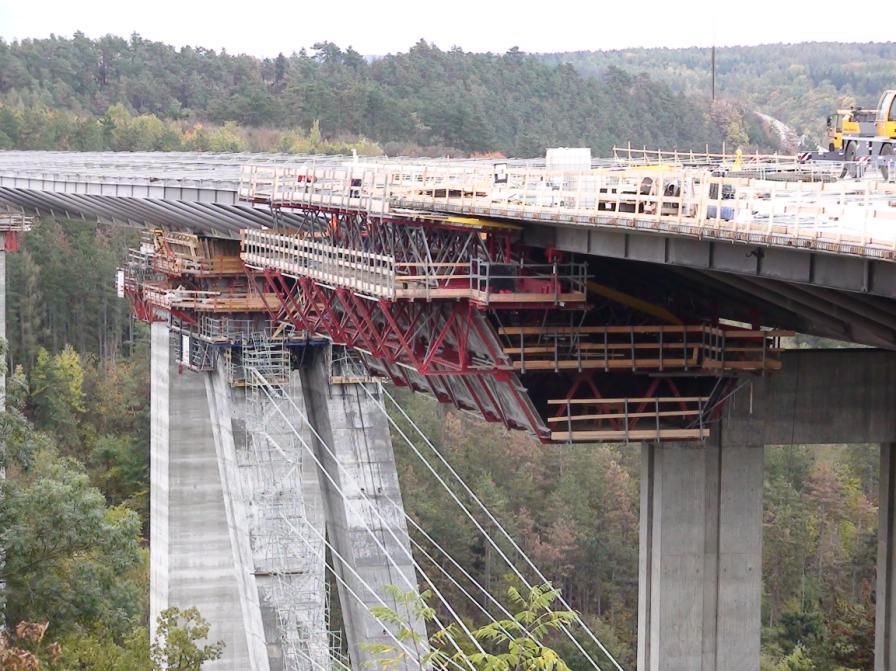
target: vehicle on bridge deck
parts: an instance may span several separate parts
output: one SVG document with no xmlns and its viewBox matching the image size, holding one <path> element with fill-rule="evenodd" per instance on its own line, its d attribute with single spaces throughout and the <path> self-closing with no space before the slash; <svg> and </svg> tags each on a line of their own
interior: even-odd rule
<svg viewBox="0 0 896 671">
<path fill-rule="evenodd" d="M 852 108 L 839 110 L 827 120 L 829 143 L 828 151 L 812 155 L 813 160 L 832 160 L 845 162 L 840 177 L 857 176 L 859 162 L 866 162 L 879 169 L 885 181 L 896 168 L 894 150 L 896 143 L 896 90 L 886 90 L 882 95 L 876 108 L 872 109 Z"/>
</svg>

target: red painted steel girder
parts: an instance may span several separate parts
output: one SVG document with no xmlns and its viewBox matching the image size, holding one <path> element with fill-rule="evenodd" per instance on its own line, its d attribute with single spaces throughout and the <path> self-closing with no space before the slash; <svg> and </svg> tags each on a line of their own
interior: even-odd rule
<svg viewBox="0 0 896 671">
<path fill-rule="evenodd" d="M 511 428 L 527 428 L 545 441 L 549 433 L 502 351 L 496 334 L 482 312 L 468 301 L 391 301 L 364 298 L 347 289 L 329 287 L 305 277 L 293 281 L 277 271 L 266 269 L 261 272 L 266 290 L 278 297 L 279 304 L 267 308 L 272 320 L 289 323 L 299 330 L 328 337 L 333 343 L 358 349 L 374 360 L 376 368 L 396 384 L 431 393 L 441 402 L 450 402 L 460 408 L 476 410 L 487 420 L 501 422 Z"/>
</svg>

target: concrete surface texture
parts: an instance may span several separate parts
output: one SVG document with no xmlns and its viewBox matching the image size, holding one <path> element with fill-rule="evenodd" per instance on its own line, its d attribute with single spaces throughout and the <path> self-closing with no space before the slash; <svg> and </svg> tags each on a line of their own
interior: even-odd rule
<svg viewBox="0 0 896 671">
<path fill-rule="evenodd" d="M 363 669 L 372 656 L 363 644 L 394 642 L 368 609 L 383 602 L 401 612 L 387 586 L 417 591 L 387 420 L 383 412 L 358 385 L 330 385 L 324 356 L 317 356 L 311 370 L 295 371 L 276 389 L 231 388 L 224 365 L 204 374 L 181 369 L 171 352 L 168 326 L 156 323 L 151 326 L 151 616 L 154 621 L 167 606 L 196 607 L 211 624 L 210 639 L 225 641 L 224 657 L 206 666 L 217 671 L 284 671 L 328 667 L 330 654 L 326 602 L 324 532 L 345 562 L 334 559 L 335 569 L 363 603 L 345 589 L 338 591 L 353 667 Z M 423 634 L 425 625 L 408 613 L 414 627 Z M 312 424 L 323 440 L 315 439 Z"/>
<path fill-rule="evenodd" d="M 6 342 L 6 253 L 3 247 L 4 243 L 4 236 L 0 234 L 0 341 Z M 0 363 L 0 411 L 5 410 L 6 384 L 6 373 L 5 371 L 6 355 Z"/>
<path fill-rule="evenodd" d="M 381 643 L 394 646 L 394 641 L 370 612 L 370 607 L 385 604 L 397 612 L 425 639 L 425 624 L 408 608 L 399 608 L 388 587 L 393 586 L 403 593 L 417 590 L 387 417 L 360 385 L 328 385 L 328 372 L 324 358 L 319 356 L 311 367 L 305 371 L 304 383 L 314 422 L 327 449 L 318 441 L 318 453 L 330 476 L 323 484 L 328 534 L 334 547 L 344 562 L 334 557 L 334 568 L 348 587 L 340 585 L 339 593 L 352 667 L 358 669 L 368 668 L 374 658 L 362 643 Z M 409 659 L 398 666 L 402 669 L 415 669 L 419 665 Z M 349 588 L 362 598 L 363 604 L 348 594 Z M 364 581 L 374 588 L 376 596 L 363 586 Z M 420 645 L 419 654 L 425 653 L 425 645 Z"/>
<path fill-rule="evenodd" d="M 151 580 L 150 615 L 152 624 L 162 610 L 171 606 L 185 608 L 196 606 L 211 625 L 210 640 L 224 640 L 227 650 L 223 659 L 207 664 L 210 670 L 252 669 L 240 602 L 240 592 L 233 559 L 228 521 L 214 438 L 214 432 L 203 377 L 188 371 L 180 372 L 170 353 L 168 327 L 163 324 L 153 324 L 151 328 L 151 540 Z"/>
<path fill-rule="evenodd" d="M 767 377 L 744 378 L 742 389 L 732 396 L 725 409 L 726 432 L 733 441 L 768 445 L 885 443 L 896 442 L 896 384 L 896 352 L 872 349 L 829 349 L 825 350 L 790 350 L 782 356 L 783 365 L 781 370 Z"/>
<path fill-rule="evenodd" d="M 763 451 L 761 446 L 726 445 L 717 443 L 704 446 L 692 443 L 646 444 L 642 446 L 639 599 L 638 668 L 647 671 L 739 671 L 755 670 L 759 665 L 762 546 L 762 503 Z"/>
</svg>

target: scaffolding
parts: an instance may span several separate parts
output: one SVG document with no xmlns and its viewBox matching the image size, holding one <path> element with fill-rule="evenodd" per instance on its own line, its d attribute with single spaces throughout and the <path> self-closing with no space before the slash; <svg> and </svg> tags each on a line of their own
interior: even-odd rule
<svg viewBox="0 0 896 671">
<path fill-rule="evenodd" d="M 326 350 L 326 359 L 329 372 L 329 384 L 367 384 L 377 380 L 370 373 L 362 355 L 356 350 L 340 345 L 330 343 Z"/>
<path fill-rule="evenodd" d="M 332 618 L 332 594 L 331 583 L 327 580 L 325 593 L 326 603 L 326 625 L 328 632 L 329 655 L 330 667 L 334 671 L 350 671 L 350 661 L 347 654 L 342 629 L 335 627 Z M 332 570 L 328 564 L 327 570 Z"/>
<path fill-rule="evenodd" d="M 710 396 L 685 397 L 681 396 L 654 396 L 645 397 L 552 399 L 548 401 L 549 406 L 560 406 L 561 413 L 547 419 L 552 430 L 551 438 L 556 441 L 615 441 L 627 443 L 631 441 L 702 440 L 710 436 L 707 413 Z"/>
<path fill-rule="evenodd" d="M 243 275 L 243 268 L 238 255 L 236 243 L 233 241 L 203 237 L 188 233 L 157 230 L 150 231 L 144 239 L 144 245 L 148 236 L 153 251 L 154 265 L 157 270 L 170 275 L 181 276 L 222 277 Z"/>
<path fill-rule="evenodd" d="M 25 215 L 23 210 L 14 206 L 0 205 L 0 251 L 14 252 L 19 250 L 20 246 L 21 236 L 24 232 L 30 231 L 33 223 L 33 218 Z"/>
<path fill-rule="evenodd" d="M 520 372 L 598 369 L 605 371 L 655 372 L 674 371 L 721 375 L 735 371 L 765 372 L 781 369 L 781 338 L 794 335 L 791 331 L 763 330 L 705 325 L 623 325 L 561 326 L 539 325 L 535 326 L 502 326 L 497 329 L 505 344 L 502 351 L 513 360 L 514 368 Z"/>
<path fill-rule="evenodd" d="M 243 232 L 243 259 L 246 265 L 256 269 L 274 269 L 291 278 L 307 277 L 318 283 L 348 289 L 361 296 L 394 300 L 468 299 L 483 306 L 495 303 L 580 303 L 586 300 L 587 264 L 580 262 L 533 263 L 524 258 L 513 258 L 503 250 L 485 249 L 477 230 L 444 230 L 416 225 L 395 225 L 386 235 L 388 244 L 380 245 L 371 231 L 378 225 L 371 223 L 361 238 L 363 247 L 358 249 L 351 239 L 328 242 L 304 233 L 269 230 L 247 230 Z"/>
<path fill-rule="evenodd" d="M 321 524 L 322 511 L 313 512 L 307 508 L 303 494 L 307 478 L 318 477 L 313 465 L 303 458 L 303 449 L 286 417 L 289 402 L 290 358 L 284 343 L 258 335 L 249 339 L 241 350 L 245 384 L 245 437 L 237 451 L 237 461 L 249 516 L 250 542 L 254 563 L 254 572 L 262 601 L 273 613 L 277 622 L 278 642 L 284 671 L 318 671 L 321 667 L 330 668 L 331 661 L 326 592 L 322 552 L 316 553 L 307 539 L 314 538 L 307 525 Z"/>
</svg>

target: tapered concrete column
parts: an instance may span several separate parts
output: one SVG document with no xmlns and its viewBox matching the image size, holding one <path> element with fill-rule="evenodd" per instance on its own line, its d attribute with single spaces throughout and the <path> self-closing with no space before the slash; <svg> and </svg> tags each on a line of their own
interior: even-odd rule
<svg viewBox="0 0 896 671">
<path fill-rule="evenodd" d="M 896 443 L 887 443 L 880 446 L 879 506 L 878 557 L 876 587 L 876 627 L 875 650 L 875 671 L 893 671 L 896 667 L 896 634 L 894 634 L 894 622 L 896 615 L 894 580 L 896 569 L 896 500 Z"/>
<path fill-rule="evenodd" d="M 409 542 L 387 417 L 360 384 L 329 384 L 327 367 L 324 357 L 319 354 L 306 374 L 304 385 L 316 428 L 332 454 L 318 442 L 319 459 L 331 477 L 321 480 L 329 540 L 345 562 L 333 558 L 334 570 L 357 596 L 353 596 L 340 581 L 339 588 L 340 605 L 353 669 L 365 669 L 376 663 L 376 656 L 364 648 L 365 643 L 395 646 L 395 642 L 371 613 L 369 608 L 381 605 L 380 600 L 393 609 L 421 635 L 420 654 L 426 653 L 425 624 L 406 608 L 400 607 L 387 588 L 391 585 L 405 593 L 417 590 L 415 571 L 409 556 Z M 408 659 L 398 667 L 402 671 L 417 670 L 420 665 Z M 369 584 L 378 595 L 378 600 L 363 584 Z"/>
<path fill-rule="evenodd" d="M 762 447 L 725 445 L 716 440 L 715 444 L 679 443 L 646 444 L 642 447 L 640 542 L 638 667 L 642 671 L 755 671 L 759 668 L 761 597 L 763 451 Z"/>
<path fill-rule="evenodd" d="M 160 611 L 173 606 L 183 609 L 196 606 L 211 626 L 209 637 L 210 641 L 223 640 L 226 646 L 222 659 L 205 665 L 211 670 L 245 671 L 251 669 L 236 573 L 215 444 L 215 429 L 206 391 L 205 375 L 179 369 L 170 349 L 169 330 L 165 324 L 155 323 L 151 327 L 151 432 L 150 603 L 151 633 L 155 634 L 155 621 Z"/>
<path fill-rule="evenodd" d="M 6 265 L 5 236 L 0 233 L 0 341 L 6 342 Z M 3 352 L 0 356 L 0 413 L 5 412 L 6 382 L 5 364 L 9 356 Z M 0 617 L 5 613 L 5 581 L 0 581 Z M 0 479 L 5 479 L 5 468 L 0 468 Z M 0 552 L 0 566 L 4 560 L 4 556 Z"/>
<path fill-rule="evenodd" d="M 0 341 L 6 342 L 6 253 L 4 249 L 5 240 L 5 236 L 0 233 Z M 6 381 L 6 373 L 5 360 L 0 361 L 0 412 L 5 411 Z M 8 359 L 8 355 L 4 354 L 5 359 Z"/>
</svg>

